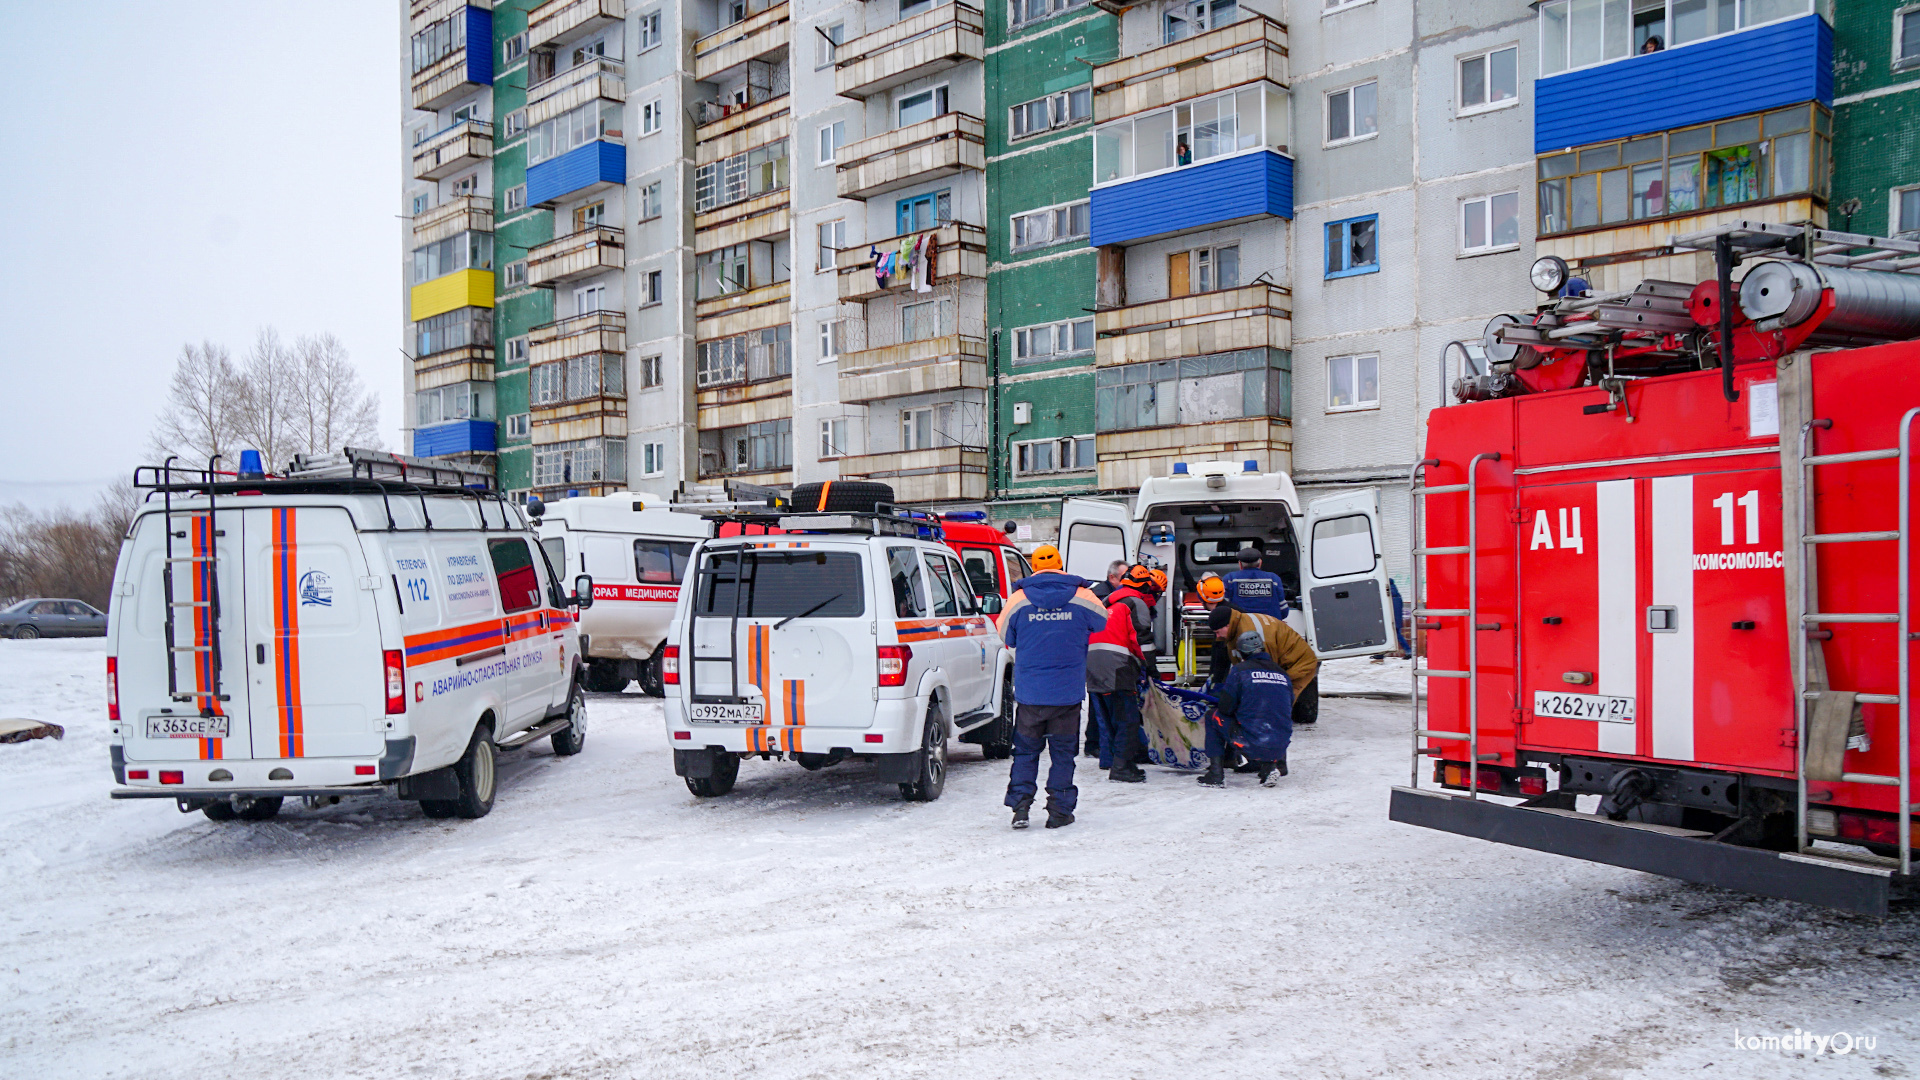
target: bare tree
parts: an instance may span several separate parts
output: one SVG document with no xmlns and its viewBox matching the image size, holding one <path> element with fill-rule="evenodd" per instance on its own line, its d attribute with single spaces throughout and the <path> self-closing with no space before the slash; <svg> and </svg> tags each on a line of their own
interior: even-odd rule
<svg viewBox="0 0 1920 1080">
<path fill-rule="evenodd" d="M 316 453 L 332 452 L 348 445 L 373 449 L 380 449 L 378 396 L 364 386 L 341 341 L 329 332 L 300 337 L 294 348 L 300 373 L 297 413 L 301 426 L 300 438 L 304 449 Z"/>
<path fill-rule="evenodd" d="M 238 442 L 243 404 L 241 377 L 225 347 L 204 341 L 200 346 L 184 345 L 170 382 L 166 401 L 150 439 L 150 449 L 158 459 L 177 454 L 191 467 L 202 467 L 215 454 L 231 460 Z"/>
<path fill-rule="evenodd" d="M 275 329 L 267 326 L 259 331 L 246 359 L 240 386 L 241 403 L 239 433 L 248 448 L 259 450 L 269 470 L 283 468 L 297 452 L 307 449 L 300 428 L 303 368 L 293 349 L 284 343 Z"/>
<path fill-rule="evenodd" d="M 111 583 L 121 543 L 138 505 L 138 495 L 130 482 L 121 481 L 102 493 L 90 511 L 78 511 L 67 508 L 37 513 L 18 505 L 0 508 L 0 603 L 34 597 L 78 598 L 106 611 Z"/>
</svg>

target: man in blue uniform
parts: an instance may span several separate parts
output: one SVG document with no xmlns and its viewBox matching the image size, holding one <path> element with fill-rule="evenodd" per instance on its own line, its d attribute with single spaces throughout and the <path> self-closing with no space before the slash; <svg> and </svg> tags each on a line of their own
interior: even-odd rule
<svg viewBox="0 0 1920 1080">
<path fill-rule="evenodd" d="M 1223 787 L 1228 744 L 1238 748 L 1254 767 L 1262 786 L 1273 787 L 1277 776 L 1288 775 L 1286 759 L 1292 731 L 1293 688 L 1287 674 L 1266 652 L 1266 642 L 1260 631 L 1246 631 L 1235 644 L 1244 659 L 1232 669 L 1216 695 L 1216 708 L 1206 727 L 1206 746 L 1210 764 L 1198 782 L 1204 786 Z"/>
<path fill-rule="evenodd" d="M 1083 701 L 1087 694 L 1087 665 L 1090 636 L 1106 627 L 1109 613 L 1079 577 L 1063 573 L 1060 552 L 1051 545 L 1042 545 L 1031 554 L 1032 575 L 1013 583 L 1013 592 L 999 618 L 999 632 L 1006 645 L 1014 651 L 1013 691 L 1016 704 L 1012 762 L 1005 805 L 1013 810 L 1012 828 L 1028 828 L 1029 813 L 1038 785 L 1039 756 L 1044 748 L 1051 755 L 1047 783 L 1047 829 L 1073 824 L 1078 792 L 1073 780 Z"/>
<path fill-rule="evenodd" d="M 1259 568 L 1262 558 L 1260 550 L 1253 547 L 1245 547 L 1237 554 L 1238 568 L 1222 576 L 1227 588 L 1226 600 L 1236 610 L 1264 615 L 1284 620 L 1289 612 L 1283 584 L 1278 576 Z"/>
</svg>

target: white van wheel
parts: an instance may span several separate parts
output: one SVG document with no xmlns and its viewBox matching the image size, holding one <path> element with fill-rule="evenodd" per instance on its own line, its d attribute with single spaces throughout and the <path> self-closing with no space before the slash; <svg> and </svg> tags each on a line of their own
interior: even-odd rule
<svg viewBox="0 0 1920 1080">
<path fill-rule="evenodd" d="M 485 816 L 491 810 L 494 800 L 496 783 L 495 750 L 490 730 L 483 724 L 476 729 L 468 748 L 461 758 L 451 766 L 460 790 L 459 798 L 449 800 L 421 800 L 422 811 L 429 818 L 457 817 L 475 819 Z"/>
<path fill-rule="evenodd" d="M 580 753 L 583 748 L 587 730 L 587 703 L 584 690 L 577 680 L 570 689 L 568 716 L 570 725 L 550 736 L 553 753 L 559 756 L 571 756 Z"/>
</svg>

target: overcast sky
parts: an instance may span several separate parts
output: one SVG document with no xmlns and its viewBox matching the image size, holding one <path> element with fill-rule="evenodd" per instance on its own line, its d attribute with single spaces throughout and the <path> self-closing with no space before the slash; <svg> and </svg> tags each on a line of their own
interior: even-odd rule
<svg viewBox="0 0 1920 1080">
<path fill-rule="evenodd" d="M 273 325 L 288 337 L 328 329 L 340 337 L 383 406 L 382 436 L 388 449 L 399 446 L 400 332 L 399 3 L 394 0 L 174 0 L 170 3 L 49 0 L 0 0 L 0 161 L 0 503 L 87 504 L 101 484 L 145 462 L 145 443 L 182 343 L 207 339 L 227 344 L 238 359 L 260 326 Z"/>
</svg>

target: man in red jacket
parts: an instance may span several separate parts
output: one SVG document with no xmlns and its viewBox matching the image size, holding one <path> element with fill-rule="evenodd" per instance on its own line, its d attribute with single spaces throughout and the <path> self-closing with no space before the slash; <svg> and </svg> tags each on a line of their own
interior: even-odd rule
<svg viewBox="0 0 1920 1080">
<path fill-rule="evenodd" d="M 1101 729 L 1100 765 L 1109 769 L 1109 780 L 1117 782 L 1144 782 L 1146 773 L 1138 767 L 1142 741 L 1138 679 L 1148 663 L 1142 635 L 1151 635 L 1150 613 L 1165 578 L 1143 566 L 1132 567 L 1107 599 L 1107 623 L 1090 638 L 1087 668 L 1087 685 Z"/>
</svg>

